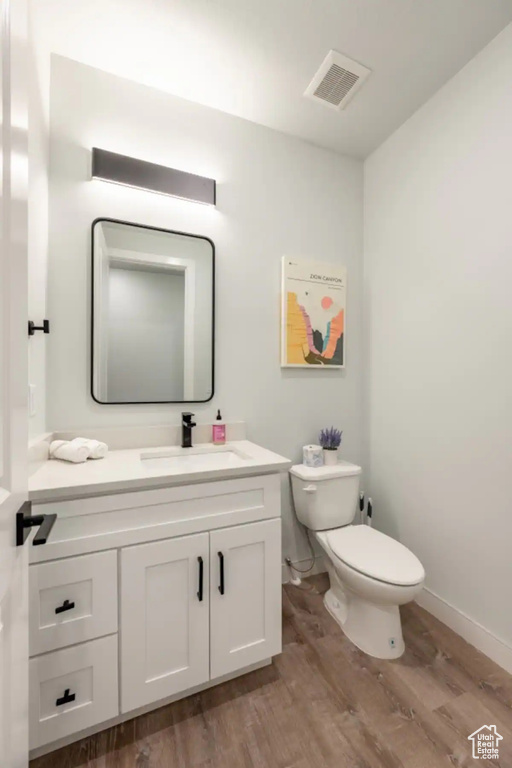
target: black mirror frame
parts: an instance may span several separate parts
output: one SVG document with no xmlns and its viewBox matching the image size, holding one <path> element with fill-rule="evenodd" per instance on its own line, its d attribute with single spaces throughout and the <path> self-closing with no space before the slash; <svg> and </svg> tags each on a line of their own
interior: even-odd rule
<svg viewBox="0 0 512 768">
<path fill-rule="evenodd" d="M 213 399 L 215 392 L 215 268 L 216 257 L 214 242 L 206 236 L 177 231 L 104 217 L 99 217 L 92 222 L 91 229 L 91 311 L 90 334 L 90 393 L 93 400 L 100 405 L 152 405 L 198 403 L 206 403 Z M 94 393 L 94 232 L 95 226 L 102 222 L 106 222 L 125 225 L 160 232 L 194 238 L 208 242 L 212 249 L 212 330 L 211 343 L 212 357 L 211 380 L 211 395 L 204 400 L 134 401 L 111 401 L 107 402 L 99 400 Z"/>
</svg>

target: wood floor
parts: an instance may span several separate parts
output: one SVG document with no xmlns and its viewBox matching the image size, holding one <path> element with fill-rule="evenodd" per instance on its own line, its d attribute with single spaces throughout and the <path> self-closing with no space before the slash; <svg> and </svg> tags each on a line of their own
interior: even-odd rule
<svg viewBox="0 0 512 768">
<path fill-rule="evenodd" d="M 406 650 L 401 660 L 389 662 L 368 658 L 345 639 L 342 632 L 323 607 L 321 592 L 328 586 L 324 576 L 312 577 L 304 590 L 288 585 L 284 589 L 284 649 L 273 665 L 145 715 L 32 762 L 31 768 L 268 768 L 447 768 L 488 765 L 508 768 L 512 767 L 512 677 L 415 604 L 402 609 Z M 484 724 L 495 724 L 503 739 L 500 744 L 500 759 L 483 763 L 472 758 L 468 735 Z"/>
</svg>

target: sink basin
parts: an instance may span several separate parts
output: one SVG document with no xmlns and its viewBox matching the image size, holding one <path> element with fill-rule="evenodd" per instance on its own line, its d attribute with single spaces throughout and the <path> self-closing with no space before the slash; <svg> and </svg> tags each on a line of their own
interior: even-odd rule
<svg viewBox="0 0 512 768">
<path fill-rule="evenodd" d="M 184 472 L 198 470 L 219 469 L 234 467 L 240 467 L 247 463 L 252 458 L 238 449 L 227 445 L 219 446 L 205 445 L 189 448 L 168 448 L 158 451 L 147 451 L 141 454 L 141 461 L 147 469 L 156 470 L 169 468 Z"/>
</svg>

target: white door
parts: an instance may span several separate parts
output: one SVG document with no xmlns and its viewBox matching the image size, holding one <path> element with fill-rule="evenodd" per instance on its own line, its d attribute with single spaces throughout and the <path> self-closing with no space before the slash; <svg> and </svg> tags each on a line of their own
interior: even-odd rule
<svg viewBox="0 0 512 768">
<path fill-rule="evenodd" d="M 15 547 L 15 514 L 27 499 L 27 339 L 27 234 L 28 138 L 26 64 L 26 31 L 27 25 L 25 0 L 0 0 L 1 26 L 0 99 L 1 121 L 0 282 L 0 765 L 4 768 L 23 768 L 28 762 L 28 631 L 27 598 L 28 565 L 27 547 Z"/>
<path fill-rule="evenodd" d="M 210 655 L 211 679 L 215 678 L 281 653 L 281 520 L 275 519 L 210 532 L 210 588 L 211 592 Z"/>
<path fill-rule="evenodd" d="M 121 549 L 121 711 L 126 712 L 171 696 L 209 680 L 209 590 L 208 533 L 194 535 Z"/>
</svg>

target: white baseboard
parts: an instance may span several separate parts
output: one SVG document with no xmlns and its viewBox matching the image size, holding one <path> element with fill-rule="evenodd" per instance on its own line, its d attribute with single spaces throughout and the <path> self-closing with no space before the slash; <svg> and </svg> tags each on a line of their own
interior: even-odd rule
<svg viewBox="0 0 512 768">
<path fill-rule="evenodd" d="M 481 625 L 428 589 L 423 589 L 416 601 L 419 605 L 437 618 L 466 640 L 470 644 L 483 653 L 508 672 L 512 674 L 512 648 Z"/>
<path fill-rule="evenodd" d="M 286 563 L 282 563 L 282 584 L 290 582 L 293 573 L 293 576 L 297 576 L 301 578 L 306 578 L 309 576 L 326 572 L 326 568 L 324 564 L 322 555 L 316 555 L 312 568 L 305 573 L 300 573 L 292 571 Z M 306 569 L 311 563 L 311 557 L 303 560 L 292 561 L 293 564 L 302 570 Z"/>
</svg>

